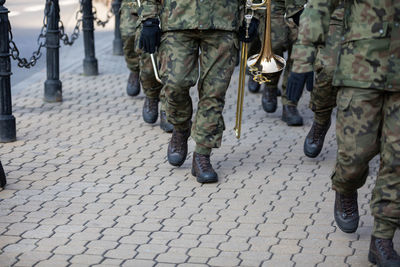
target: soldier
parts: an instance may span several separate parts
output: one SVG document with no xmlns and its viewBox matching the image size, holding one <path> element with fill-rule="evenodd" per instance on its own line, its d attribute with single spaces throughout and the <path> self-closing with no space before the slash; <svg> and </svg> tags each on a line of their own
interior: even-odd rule
<svg viewBox="0 0 400 267">
<path fill-rule="evenodd" d="M 165 96 L 162 84 L 156 80 L 150 56 L 148 53 L 144 53 L 139 47 L 138 42 L 135 42 L 136 51 L 139 56 L 140 76 L 140 80 L 142 85 L 145 96 L 142 112 L 143 120 L 148 123 L 152 124 L 156 122 L 158 117 L 158 103 L 161 102 L 160 115 L 160 127 L 164 132 L 171 133 L 173 129 L 172 124 L 167 121 L 165 109 Z M 141 28 L 141 24 L 139 20 L 137 24 L 136 36 L 140 36 Z M 154 54 L 155 58 L 157 58 L 157 54 Z"/>
<path fill-rule="evenodd" d="M 162 1 L 152 0 L 143 1 L 140 19 L 143 26 L 140 42 L 146 52 L 153 53 L 158 45 L 161 63 L 160 74 L 164 87 L 166 98 L 166 108 L 168 120 L 174 127 L 167 154 L 169 163 L 174 166 L 181 166 L 185 161 L 187 154 L 187 141 L 190 134 L 196 143 L 195 150 L 193 154 L 192 173 L 200 183 L 217 182 L 218 176 L 210 162 L 210 156 L 212 148 L 221 147 L 222 134 L 225 127 L 222 113 L 225 102 L 225 95 L 235 66 L 238 47 L 237 32 L 239 25 L 239 8 L 243 1 L 224 0 L 220 1 L 206 0 L 197 1 L 187 0 L 166 0 Z M 199 96 L 198 109 L 191 127 L 192 109 L 192 103 L 189 90 L 197 81 Z M 160 17 L 162 29 L 160 31 L 158 17 Z M 159 38 L 162 30 L 161 43 Z M 161 7 L 157 4 L 161 3 Z"/>
<path fill-rule="evenodd" d="M 128 69 L 130 70 L 130 74 L 128 80 L 127 87 L 126 91 L 129 96 L 135 96 L 140 93 L 139 70 L 139 57 L 135 50 L 135 38 L 136 24 L 138 20 L 138 16 L 137 11 L 138 9 L 137 2 L 133 0 L 122 0 L 120 11 L 121 14 L 120 19 L 120 26 L 121 36 L 123 43 L 123 50 Z"/>
<path fill-rule="evenodd" d="M 291 52 L 292 45 L 297 37 L 298 20 L 306 0 L 274 0 L 271 4 L 272 9 L 271 22 L 271 29 L 272 49 L 275 54 L 283 57 L 284 51 L 288 51 L 289 57 Z M 287 63 L 282 86 L 282 99 L 281 99 L 283 107 L 282 112 L 282 120 L 287 123 L 288 126 L 298 126 L 303 124 L 303 120 L 297 109 L 297 102 L 294 102 L 287 99 L 286 92 L 286 86 L 287 74 L 291 68 L 291 63 L 290 59 Z M 266 83 L 262 96 L 262 108 L 268 113 L 275 113 L 277 106 L 278 84 L 281 73 L 271 74 L 270 77 L 271 82 Z M 249 89 L 252 90 L 252 87 L 260 87 L 251 79 L 249 79 Z"/>
<path fill-rule="evenodd" d="M 306 83 L 308 89 L 312 89 L 309 107 L 314 113 L 314 122 L 304 142 L 304 151 L 305 155 L 311 158 L 318 156 L 322 149 L 324 140 L 331 123 L 331 116 L 333 109 L 336 105 L 337 87 L 332 85 L 333 74 L 337 64 L 337 58 L 340 47 L 340 43 L 342 35 L 343 17 L 343 2 L 331 16 L 328 34 L 324 43 L 315 35 L 311 34 L 314 25 L 320 21 L 310 17 L 302 18 L 299 30 L 298 38 L 293 48 L 293 52 L 291 56 L 293 63 L 292 71 L 289 76 L 287 88 L 288 99 L 298 103 L 301 96 L 303 89 Z M 313 86 L 314 72 L 315 74 L 315 85 Z"/>
<path fill-rule="evenodd" d="M 0 187 L 2 187 L 3 188 L 6 184 L 6 178 L 4 170 L 2 166 L 1 161 L 0 162 Z"/>
<path fill-rule="evenodd" d="M 400 225 L 400 75 L 400 45 L 399 41 L 400 31 L 400 0 L 386 1 L 365 0 L 356 2 L 345 0 L 344 32 L 337 66 L 334 75 L 333 86 L 339 86 L 337 101 L 338 110 L 336 127 L 338 150 L 336 166 L 332 178 L 333 188 L 336 192 L 335 198 L 334 215 L 337 224 L 342 231 L 349 233 L 355 232 L 358 227 L 359 217 L 357 199 L 357 189 L 364 185 L 369 172 L 368 162 L 378 154 L 380 155 L 380 164 L 375 186 L 372 193 L 371 206 L 374 223 L 369 252 L 369 261 L 380 266 L 400 266 L 400 258 L 394 249 L 392 240 L 396 230 Z M 313 24 L 312 34 L 318 36 L 322 43 L 326 38 L 330 15 L 338 5 L 339 0 L 310 0 L 304 18 L 312 18 Z"/>
</svg>

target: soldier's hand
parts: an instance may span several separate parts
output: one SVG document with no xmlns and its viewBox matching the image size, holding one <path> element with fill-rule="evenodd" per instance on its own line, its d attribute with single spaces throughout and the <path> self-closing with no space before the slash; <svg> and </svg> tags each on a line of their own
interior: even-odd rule
<svg viewBox="0 0 400 267">
<path fill-rule="evenodd" d="M 248 30 L 248 36 L 246 39 L 246 22 L 244 19 L 242 25 L 239 28 L 238 36 L 240 41 L 243 42 L 249 43 L 253 41 L 258 34 L 258 30 L 259 20 L 253 17 L 251 20 Z"/>
<path fill-rule="evenodd" d="M 156 46 L 157 48 L 160 44 L 161 32 L 159 25 L 159 20 L 155 18 L 149 18 L 142 23 L 142 29 L 140 38 L 139 43 L 139 48 L 148 53 L 155 53 L 156 51 Z"/>
<path fill-rule="evenodd" d="M 299 73 L 291 72 L 288 79 L 286 91 L 287 93 L 287 97 L 289 100 L 297 103 L 299 100 L 302 94 L 305 85 L 308 91 L 312 91 L 313 86 L 314 74 L 312 70 L 311 72 L 301 73 Z"/>
</svg>

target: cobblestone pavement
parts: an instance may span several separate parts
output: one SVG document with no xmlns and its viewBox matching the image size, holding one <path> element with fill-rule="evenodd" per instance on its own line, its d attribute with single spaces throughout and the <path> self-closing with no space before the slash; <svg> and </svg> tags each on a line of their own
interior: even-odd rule
<svg viewBox="0 0 400 267">
<path fill-rule="evenodd" d="M 316 160 L 305 157 L 302 152 L 303 140 L 311 124 L 312 113 L 307 109 L 308 94 L 299 106 L 307 124 L 303 127 L 289 128 L 280 120 L 281 106 L 275 114 L 266 114 L 260 107 L 260 94 L 246 94 L 242 138 L 235 140 L 233 129 L 236 105 L 237 69 L 233 76 L 224 113 L 227 127 L 222 148 L 213 152 L 212 160 L 220 177 L 218 184 L 199 185 L 190 174 L 191 156 L 195 144 L 190 140 L 189 157 L 181 168 L 170 167 L 166 159 L 167 142 L 170 136 L 161 131 L 158 124 L 148 125 L 142 121 L 141 114 L 143 95 L 133 98 L 126 96 L 125 89 L 128 73 L 122 56 L 111 56 L 111 46 L 97 53 L 101 75 L 94 77 L 81 76 L 80 58 L 77 66 L 62 74 L 64 103 L 52 104 L 43 102 L 43 80 L 30 85 L 13 97 L 14 114 L 17 120 L 17 142 L 0 145 L 1 159 L 8 175 L 8 185 L 0 194 L 0 266 L 7 266 L 287 266 L 368 266 L 367 255 L 372 224 L 369 202 L 373 181 L 370 176 L 367 185 L 360 190 L 359 201 L 361 217 L 360 227 L 355 234 L 344 234 L 336 226 L 332 215 L 334 194 L 330 188 L 330 175 L 335 156 L 334 126 L 329 132 L 322 154 Z M 379 162 L 375 158 L 372 167 L 374 176 Z M 399 248 L 398 234 L 394 244 Z"/>
</svg>

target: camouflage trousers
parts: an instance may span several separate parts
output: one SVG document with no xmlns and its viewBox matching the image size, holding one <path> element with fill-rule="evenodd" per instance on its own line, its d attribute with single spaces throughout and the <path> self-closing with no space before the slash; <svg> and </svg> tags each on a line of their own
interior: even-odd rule
<svg viewBox="0 0 400 267">
<path fill-rule="evenodd" d="M 165 32 L 162 36 L 159 50 L 161 63 L 160 75 L 164 85 L 166 100 L 166 109 L 168 121 L 173 124 L 175 128 L 180 129 L 187 128 L 192 117 L 193 107 L 189 89 L 197 84 L 199 100 L 195 117 L 192 127 L 191 135 L 197 145 L 210 149 L 220 147 L 225 126 L 222 114 L 225 103 L 225 95 L 233 72 L 235 67 L 238 44 L 236 33 L 228 31 L 212 30 L 186 30 L 184 31 Z"/>
<path fill-rule="evenodd" d="M 314 113 L 314 121 L 320 124 L 325 124 L 330 120 L 333 109 L 336 107 L 337 87 L 332 85 L 334 71 L 336 67 L 338 54 L 340 49 L 340 45 L 342 33 L 342 25 L 341 21 L 334 22 L 332 18 L 329 29 L 329 33 L 323 48 L 317 50 L 314 66 L 315 83 L 312 91 L 309 106 Z"/>
<path fill-rule="evenodd" d="M 371 210 L 375 220 L 373 235 L 379 238 L 392 238 L 396 229 L 400 226 L 400 199 L 399 195 L 400 189 L 400 92 L 391 92 L 380 90 L 343 87 L 339 89 L 337 98 L 338 108 L 336 130 L 338 149 L 336 166 L 332 178 L 333 189 L 344 195 L 355 191 L 364 185 L 369 172 L 368 162 L 376 155 L 380 153 L 380 168 L 372 194 L 371 205 Z"/>
<path fill-rule="evenodd" d="M 148 53 L 140 53 L 140 79 L 144 93 L 149 98 L 156 98 L 160 99 L 161 105 L 161 110 L 165 110 L 165 98 L 164 89 L 162 91 L 163 85 L 158 82 L 155 78 L 155 76 L 150 56 Z M 157 54 L 155 54 L 155 58 L 157 58 Z"/>
<path fill-rule="evenodd" d="M 139 72 L 139 56 L 135 50 L 135 40 L 136 24 L 138 20 L 138 16 L 137 16 L 135 11 L 130 4 L 130 2 L 126 0 L 122 2 L 120 12 L 121 13 L 120 20 L 120 24 L 121 38 L 123 42 L 123 50 L 126 63 L 131 72 Z"/>
</svg>

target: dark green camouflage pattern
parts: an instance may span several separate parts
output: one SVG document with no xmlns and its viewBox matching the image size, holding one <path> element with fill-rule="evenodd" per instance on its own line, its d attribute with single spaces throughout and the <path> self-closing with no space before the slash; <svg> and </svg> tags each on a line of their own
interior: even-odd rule
<svg viewBox="0 0 400 267">
<path fill-rule="evenodd" d="M 371 210 L 375 220 L 373 235 L 379 238 L 391 239 L 395 231 L 400 225 L 400 137 L 400 92 L 391 92 L 378 89 L 372 89 L 341 87 L 338 93 L 338 108 L 336 129 L 338 148 L 337 161 L 335 171 L 332 177 L 333 189 L 344 194 L 352 192 L 364 185 L 368 172 L 368 163 L 375 156 L 380 153 L 380 167 L 371 201 Z"/>
<path fill-rule="evenodd" d="M 192 118 L 193 108 L 192 101 L 189 92 L 190 88 L 197 84 L 199 99 L 197 110 L 192 126 L 191 136 L 197 144 L 210 148 L 220 147 L 223 133 L 225 126 L 222 114 L 225 102 L 225 95 L 235 66 L 238 49 L 238 42 L 236 33 L 227 31 L 212 30 L 204 31 L 191 30 L 185 31 L 166 32 L 162 36 L 159 50 L 161 63 L 160 73 L 164 86 L 166 98 L 166 109 L 168 121 L 179 129 L 180 125 L 187 125 Z"/>
<path fill-rule="evenodd" d="M 326 40 L 323 44 L 317 39 L 313 40 L 312 30 L 322 26 L 313 24 L 320 23 L 320 20 L 307 16 L 307 6 L 301 18 L 301 23 L 299 29 L 298 39 L 294 45 L 291 57 L 293 61 L 292 71 L 298 73 L 302 73 L 314 71 L 315 77 L 315 81 L 313 89 L 311 93 L 310 108 L 315 112 L 314 120 L 320 124 L 326 124 L 330 119 L 332 111 L 336 104 L 337 87 L 332 86 L 333 76 L 337 63 L 338 53 L 339 53 L 343 27 L 343 16 L 344 10 L 343 5 L 340 5 L 331 16 L 329 28 Z"/>
<path fill-rule="evenodd" d="M 140 17 L 142 21 L 148 18 L 154 18 L 160 15 L 162 31 L 189 30 L 197 29 L 200 30 L 208 30 L 206 29 L 219 30 L 234 31 L 238 30 L 239 24 L 239 19 L 240 7 L 244 5 L 244 0 L 178 0 L 165 0 L 161 1 L 157 0 L 143 0 L 140 12 Z"/>
<path fill-rule="evenodd" d="M 400 36 L 399 24 L 400 16 L 400 1 L 378 0 L 350 1 L 345 0 L 344 32 L 338 64 L 334 76 L 334 85 L 340 85 L 337 101 L 338 106 L 337 123 L 337 131 L 338 153 L 335 171 L 332 177 L 333 188 L 342 193 L 349 193 L 359 188 L 363 185 L 368 174 L 368 163 L 375 155 L 380 154 L 380 167 L 371 201 L 371 208 L 375 221 L 372 235 L 381 238 L 392 239 L 396 229 L 400 227 L 400 137 L 400 88 L 399 84 Z M 338 5 L 338 1 L 310 0 L 309 4 L 315 15 L 319 15 L 322 27 L 319 32 L 313 31 L 324 42 L 329 22 L 329 16 Z"/>
<path fill-rule="evenodd" d="M 123 42 L 123 49 L 125 60 L 129 69 L 133 72 L 139 72 L 139 56 L 135 50 L 135 36 L 138 19 L 137 11 L 138 11 L 137 1 L 131 0 L 123 0 L 121 4 L 120 13 L 121 13 L 120 24 L 121 37 Z"/>
<path fill-rule="evenodd" d="M 399 91 L 400 89 L 400 53 L 399 45 L 400 41 L 400 27 L 399 23 L 400 11 L 400 1 L 384 0 L 380 1 L 376 0 L 372 0 L 356 1 L 357 4 L 350 0 L 345 0 L 344 33 L 338 65 L 335 72 L 334 79 L 334 85 L 339 86 L 345 86 L 361 88 L 383 89 L 389 91 Z M 307 13 L 305 17 L 310 16 L 321 22 L 317 25 L 322 25 L 310 32 L 323 43 L 326 37 L 325 33 L 328 31 L 330 15 L 339 4 L 339 0 L 311 0 L 308 4 Z"/>
</svg>

